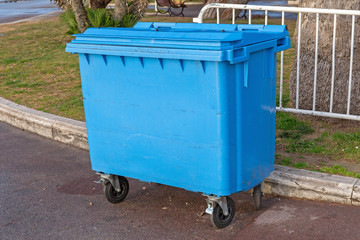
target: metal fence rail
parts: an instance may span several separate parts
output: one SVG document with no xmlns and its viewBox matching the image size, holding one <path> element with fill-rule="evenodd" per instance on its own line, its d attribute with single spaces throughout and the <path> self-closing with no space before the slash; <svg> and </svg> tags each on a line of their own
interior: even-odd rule
<svg viewBox="0 0 360 240">
<path fill-rule="evenodd" d="M 296 113 L 319 116 L 360 121 L 360 115 L 350 115 L 351 92 L 353 70 L 354 47 L 355 27 L 356 27 L 355 18 L 360 15 L 360 10 L 354 10 L 325 9 L 311 8 L 284 7 L 276 6 L 263 6 L 232 4 L 225 4 L 213 3 L 203 7 L 200 12 L 197 18 L 194 18 L 193 21 L 199 23 L 203 23 L 203 14 L 209 9 L 216 9 L 217 17 L 217 23 L 220 23 L 220 9 L 232 9 L 232 24 L 235 24 L 236 15 L 235 13 L 236 9 L 248 10 L 249 14 L 248 23 L 251 24 L 252 20 L 252 11 L 264 11 L 265 19 L 265 25 L 268 25 L 268 12 L 280 12 L 283 26 L 285 23 L 285 13 L 298 13 L 298 31 L 297 54 L 296 91 L 296 104 L 295 108 L 286 108 L 282 106 L 283 90 L 284 62 L 284 55 L 281 51 L 280 81 L 279 98 L 279 106 L 277 106 L 277 111 Z M 337 16 L 341 15 L 352 16 L 351 36 L 350 57 L 350 61 L 349 78 L 347 100 L 347 109 L 346 114 L 337 113 L 333 113 L 334 83 L 335 79 L 336 41 L 336 32 Z M 330 96 L 330 105 L 329 112 L 317 111 L 316 108 L 316 97 L 317 75 L 319 32 L 319 14 L 325 14 L 334 16 L 332 55 L 331 91 Z M 301 32 L 302 14 L 304 13 L 311 13 L 316 14 L 315 53 L 314 80 L 313 99 L 312 110 L 299 109 L 299 90 L 300 68 L 301 40 Z"/>
</svg>

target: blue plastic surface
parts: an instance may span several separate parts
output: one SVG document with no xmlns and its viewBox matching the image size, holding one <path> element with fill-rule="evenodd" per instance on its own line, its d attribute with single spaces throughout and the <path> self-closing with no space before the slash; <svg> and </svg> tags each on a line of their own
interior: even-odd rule
<svg viewBox="0 0 360 240">
<path fill-rule="evenodd" d="M 216 61 L 229 61 L 232 63 L 240 62 L 248 59 L 249 56 L 244 47 L 257 43 L 273 40 L 281 41 L 276 44 L 282 47 L 287 46 L 290 40 L 285 26 L 277 25 L 242 25 L 220 24 L 175 23 L 139 23 L 133 28 L 91 28 L 87 30 L 82 34 L 76 34 L 76 39 L 67 45 L 66 51 L 76 53 L 95 54 L 140 57 L 166 58 L 193 60 Z"/>
<path fill-rule="evenodd" d="M 275 142 L 276 52 L 290 48 L 290 41 L 287 30 L 282 26 L 207 24 L 139 23 L 132 29 L 89 29 L 67 45 L 66 51 L 79 54 L 83 93 L 91 162 L 93 170 L 127 177 L 179 187 L 189 190 L 222 196 L 249 189 L 259 184 L 273 171 Z"/>
</svg>

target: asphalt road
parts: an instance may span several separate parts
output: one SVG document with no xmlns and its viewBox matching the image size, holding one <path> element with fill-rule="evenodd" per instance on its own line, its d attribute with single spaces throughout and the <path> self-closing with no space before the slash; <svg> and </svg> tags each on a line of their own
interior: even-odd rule
<svg viewBox="0 0 360 240">
<path fill-rule="evenodd" d="M 0 0 L 0 23 L 7 23 L 32 17 L 48 13 L 59 10 L 56 5 L 49 0 Z"/>
<path fill-rule="evenodd" d="M 114 205 L 107 202 L 102 192 L 101 186 L 93 182 L 97 177 L 91 169 L 88 152 L 34 135 L 0 122 L 0 239 L 118 239 L 269 239 L 359 239 L 360 207 L 272 197 L 265 197 L 262 210 L 256 212 L 253 208 L 250 195 L 246 193 L 236 194 L 232 196 L 236 204 L 236 213 L 233 223 L 227 228 L 220 230 L 212 227 L 207 215 L 201 215 L 206 206 L 203 195 L 172 187 L 151 183 L 145 183 L 130 179 L 130 193 L 123 203 Z"/>
</svg>

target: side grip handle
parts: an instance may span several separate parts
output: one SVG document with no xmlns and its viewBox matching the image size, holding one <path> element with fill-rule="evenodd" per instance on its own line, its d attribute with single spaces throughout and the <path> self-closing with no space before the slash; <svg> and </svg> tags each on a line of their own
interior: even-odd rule
<svg viewBox="0 0 360 240">
<path fill-rule="evenodd" d="M 280 52 L 290 48 L 291 46 L 290 36 L 287 36 L 283 38 L 277 40 L 277 46 L 275 48 L 275 52 Z"/>
<path fill-rule="evenodd" d="M 248 61 L 245 61 L 243 65 L 244 67 L 243 72 L 244 70 L 244 87 L 247 88 L 248 86 L 248 79 L 249 75 L 248 77 L 249 70 Z"/>
</svg>

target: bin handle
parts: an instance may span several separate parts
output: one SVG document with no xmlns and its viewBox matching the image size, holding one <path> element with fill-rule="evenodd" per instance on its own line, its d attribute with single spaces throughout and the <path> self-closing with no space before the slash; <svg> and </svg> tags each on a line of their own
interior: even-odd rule
<svg viewBox="0 0 360 240">
<path fill-rule="evenodd" d="M 248 86 L 248 71 L 249 65 L 248 61 L 245 61 L 243 65 L 244 67 L 243 66 L 244 70 L 243 68 L 244 74 L 244 87 L 247 88 Z"/>
<path fill-rule="evenodd" d="M 249 60 L 250 56 L 251 53 L 254 52 L 265 49 L 270 48 L 274 48 L 276 44 L 276 41 L 274 40 L 270 41 L 263 42 L 256 44 L 240 48 L 235 50 L 230 50 L 233 52 L 232 53 L 229 60 L 231 64 L 234 64 L 247 61 Z"/>
<path fill-rule="evenodd" d="M 159 23 L 153 23 L 153 26 L 152 24 L 151 28 L 158 29 L 171 29 L 175 27 L 176 25 L 176 23 L 165 23 L 161 22 Z"/>
<path fill-rule="evenodd" d="M 264 42 L 262 42 L 252 45 L 233 50 L 231 50 L 231 54 L 230 52 L 228 56 L 229 56 L 228 60 L 229 60 L 231 64 L 236 64 L 236 63 L 248 61 L 251 53 L 254 52 L 264 49 L 271 48 L 273 48 L 275 53 L 278 52 L 283 51 L 291 47 L 290 41 L 290 37 L 286 35 L 286 37 L 280 39 L 276 39 Z"/>
<path fill-rule="evenodd" d="M 280 52 L 285 50 L 291 47 L 291 45 L 290 36 L 285 36 L 287 37 L 283 38 L 277 40 L 277 44 L 274 50 L 276 51 L 274 52 Z"/>
</svg>

